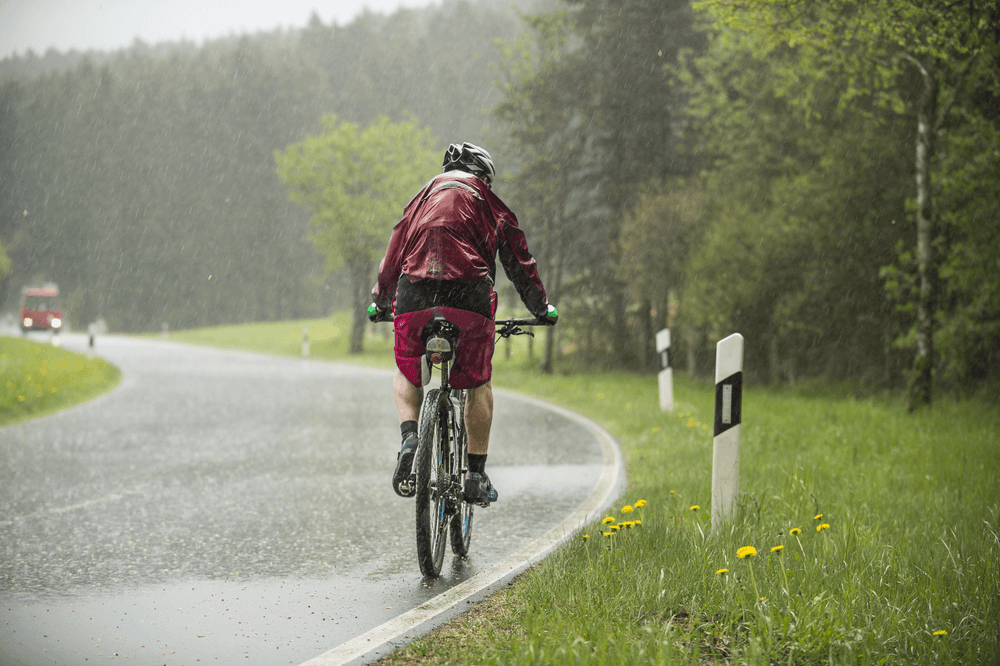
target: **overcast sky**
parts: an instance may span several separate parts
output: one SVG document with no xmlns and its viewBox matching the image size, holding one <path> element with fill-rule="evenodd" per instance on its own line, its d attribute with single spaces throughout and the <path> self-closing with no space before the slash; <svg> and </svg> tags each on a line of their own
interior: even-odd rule
<svg viewBox="0 0 1000 666">
<path fill-rule="evenodd" d="M 15 53 L 23 55 L 30 49 L 40 56 L 51 47 L 63 52 L 73 49 L 111 51 L 127 47 L 138 37 L 148 44 L 186 39 L 199 44 L 206 39 L 281 28 L 304 27 L 314 10 L 327 26 L 335 20 L 343 26 L 365 10 L 387 14 L 402 6 L 413 7 L 440 4 L 439 0 L 104 0 L 0 0 L 0 59 Z"/>
</svg>

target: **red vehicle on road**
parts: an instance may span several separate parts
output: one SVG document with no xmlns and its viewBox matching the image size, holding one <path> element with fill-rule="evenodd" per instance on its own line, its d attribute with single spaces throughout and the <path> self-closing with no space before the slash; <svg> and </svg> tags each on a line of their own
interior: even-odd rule
<svg viewBox="0 0 1000 666">
<path fill-rule="evenodd" d="M 31 330 L 51 330 L 58 333 L 62 326 L 62 310 L 60 305 L 58 288 L 51 286 L 39 288 L 28 288 L 24 290 L 21 303 L 21 323 L 22 333 Z"/>
</svg>

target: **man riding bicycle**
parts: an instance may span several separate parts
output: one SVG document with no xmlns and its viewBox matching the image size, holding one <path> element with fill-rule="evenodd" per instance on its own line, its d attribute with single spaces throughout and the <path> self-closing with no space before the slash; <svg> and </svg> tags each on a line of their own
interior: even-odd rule
<svg viewBox="0 0 1000 666">
<path fill-rule="evenodd" d="M 485 471 L 493 411 L 491 379 L 497 297 L 494 289 L 497 256 L 529 312 L 551 325 L 559 319 L 556 309 L 549 304 L 533 258 L 513 212 L 490 190 L 496 172 L 489 152 L 470 143 L 451 144 L 444 155 L 442 173 L 429 181 L 405 207 L 403 217 L 393 229 L 372 293 L 374 303 L 369 308 L 369 318 L 377 322 L 390 308 L 394 311 L 395 351 L 397 370 L 392 386 L 401 425 L 402 444 L 392 482 L 396 494 L 411 498 L 415 491 L 408 483 L 418 442 L 417 423 L 423 396 L 421 362 L 425 350 L 422 332 L 435 316 L 441 314 L 461 329 L 451 376 L 452 388 L 466 390 L 465 421 L 468 438 L 469 473 L 464 486 L 465 501 L 486 505 L 499 497 Z"/>
</svg>

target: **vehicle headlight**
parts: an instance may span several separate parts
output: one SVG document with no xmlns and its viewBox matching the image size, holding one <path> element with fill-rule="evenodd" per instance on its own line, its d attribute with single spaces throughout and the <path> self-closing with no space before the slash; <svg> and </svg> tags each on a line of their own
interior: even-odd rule
<svg viewBox="0 0 1000 666">
<path fill-rule="evenodd" d="M 51 320 L 51 325 L 53 328 L 57 328 L 61 327 L 61 323 L 62 323 L 60 318 L 56 317 Z"/>
<path fill-rule="evenodd" d="M 23 326 L 27 328 L 32 326 L 33 324 L 33 320 L 29 317 L 25 317 L 23 321 Z"/>
</svg>

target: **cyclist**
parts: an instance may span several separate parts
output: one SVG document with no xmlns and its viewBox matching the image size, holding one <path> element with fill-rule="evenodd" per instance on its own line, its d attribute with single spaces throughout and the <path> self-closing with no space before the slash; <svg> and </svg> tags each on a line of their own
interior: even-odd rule
<svg viewBox="0 0 1000 666">
<path fill-rule="evenodd" d="M 469 470 L 464 489 L 466 501 L 484 505 L 497 500 L 498 495 L 485 471 L 493 411 L 491 379 L 497 297 L 494 289 L 497 256 L 529 312 L 551 325 L 557 323 L 557 310 L 549 304 L 533 258 L 513 212 L 490 190 L 496 172 L 488 151 L 469 143 L 450 145 L 443 157 L 442 173 L 429 181 L 405 207 L 403 216 L 392 231 L 385 256 L 380 264 L 368 318 L 377 322 L 390 307 L 394 310 L 395 352 L 397 371 L 393 382 L 394 396 L 399 416 L 402 442 L 392 480 L 393 490 L 402 497 L 412 497 L 416 491 L 408 482 L 418 441 L 417 422 L 423 398 L 421 359 L 425 352 L 421 331 L 440 313 L 461 329 L 450 379 L 453 388 L 466 389 L 465 422 L 468 436 Z"/>
</svg>

